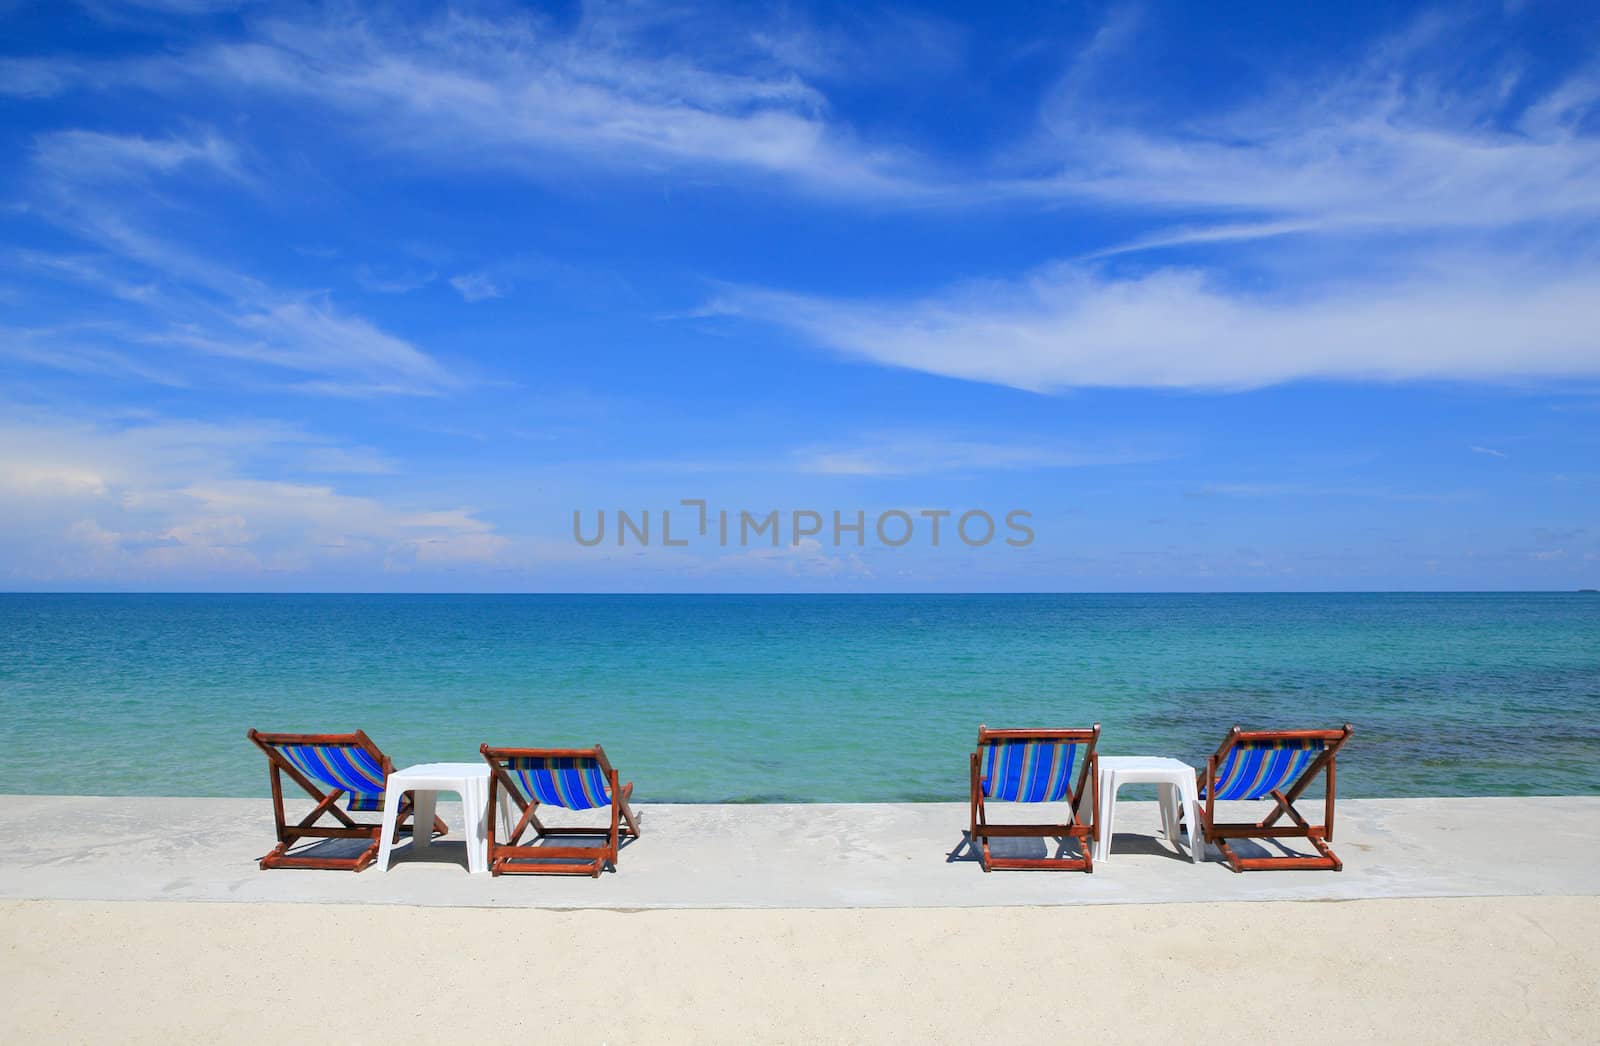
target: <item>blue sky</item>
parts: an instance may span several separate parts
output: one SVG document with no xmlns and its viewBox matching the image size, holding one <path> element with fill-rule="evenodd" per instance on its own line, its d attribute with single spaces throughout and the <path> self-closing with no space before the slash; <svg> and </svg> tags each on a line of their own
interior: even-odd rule
<svg viewBox="0 0 1600 1046">
<path fill-rule="evenodd" d="M 768 5 L 316 6 L 99 0 L 0 7 L 0 587 L 18 589 L 521 591 L 1241 590 L 1570 588 L 1600 585 L 1600 21 L 1589 4 L 1257 6 L 1220 16 L 1192 5 Z M 865 515 L 867 536 L 661 547 L 660 511 L 680 535 L 698 497 L 714 510 Z M 1031 512 L 1029 545 L 930 543 L 925 511 Z M 620 509 L 655 517 L 654 544 L 579 546 L 572 519 Z M 898 509 L 921 528 L 900 548 L 877 541 L 871 522 Z"/>
</svg>

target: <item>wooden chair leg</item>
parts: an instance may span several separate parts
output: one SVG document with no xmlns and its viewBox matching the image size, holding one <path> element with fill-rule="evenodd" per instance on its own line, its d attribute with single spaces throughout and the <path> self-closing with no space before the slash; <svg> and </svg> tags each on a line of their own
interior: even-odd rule
<svg viewBox="0 0 1600 1046">
<path fill-rule="evenodd" d="M 269 870 L 273 865 L 276 860 L 284 856 L 287 851 L 287 844 L 281 841 L 266 855 L 259 859 L 258 863 L 260 870 Z"/>
<path fill-rule="evenodd" d="M 1331 864 L 1331 871 L 1342 871 L 1342 862 L 1319 833 L 1310 837 L 1312 843 L 1317 849 Z"/>
</svg>

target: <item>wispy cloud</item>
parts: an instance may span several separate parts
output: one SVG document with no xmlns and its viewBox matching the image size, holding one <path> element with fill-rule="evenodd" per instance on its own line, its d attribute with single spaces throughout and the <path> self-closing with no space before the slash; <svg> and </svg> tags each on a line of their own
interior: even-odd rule
<svg viewBox="0 0 1600 1046">
<path fill-rule="evenodd" d="M 467 303 L 474 303 L 504 296 L 504 290 L 489 274 L 482 272 L 457 275 L 449 280 L 450 285 L 456 290 Z"/>
<path fill-rule="evenodd" d="M 1503 67 L 1481 65 L 1460 70 L 1450 51 L 1470 48 L 1486 29 L 1469 18 L 1422 17 L 1405 31 L 1374 46 L 1366 59 L 1327 75 L 1300 69 L 1241 108 L 1148 126 L 1097 103 L 1084 79 L 1097 69 L 1074 65 L 1035 142 L 1017 157 L 1036 171 L 1012 180 L 1004 191 L 1182 214 L 1216 212 L 1221 221 L 1139 238 L 1135 246 L 1164 246 L 1322 230 L 1486 229 L 1600 214 L 1600 141 L 1586 126 L 1600 102 L 1600 66 L 1591 64 L 1554 85 L 1531 91 Z M 1096 41 L 1090 49 L 1120 40 L 1125 60 L 1138 40 L 1122 32 Z"/>
<path fill-rule="evenodd" d="M 1522 87 L 1499 69 L 1457 69 L 1435 53 L 1472 40 L 1473 24 L 1427 17 L 1336 74 L 1282 83 L 1242 108 L 1159 122 L 1099 99 L 1099 79 L 1138 47 L 1137 21 L 1123 10 L 1084 47 L 1045 106 L 1040 134 L 1008 160 L 1025 173 L 987 183 L 991 197 L 1139 213 L 1148 231 L 1003 279 L 962 284 L 919 296 L 853 298 L 764 288 L 728 288 L 702 309 L 784 326 L 827 348 L 875 363 L 1039 391 L 1098 386 L 1238 390 L 1303 379 L 1516 381 L 1599 376 L 1600 259 L 1577 230 L 1600 230 L 1600 138 L 1592 130 L 1600 102 L 1600 66 L 1588 65 L 1553 86 Z M 1178 246 L 1212 248 L 1183 263 L 1098 264 L 1095 259 Z M 1293 256 L 1272 253 L 1269 240 L 1301 237 Z"/>
<path fill-rule="evenodd" d="M 130 379 L 173 388 L 188 388 L 193 384 L 181 368 L 152 363 L 136 353 L 117 346 L 135 339 L 120 337 L 115 329 L 108 330 L 102 325 L 69 325 L 57 328 L 0 328 L 0 358 L 12 360 L 75 374 L 104 378 Z"/>
<path fill-rule="evenodd" d="M 767 52 L 764 62 L 754 60 L 748 40 L 741 48 L 688 50 L 662 46 L 661 19 L 621 10 L 588 9 L 575 29 L 564 32 L 534 17 L 487 19 L 459 12 L 418 23 L 411 19 L 338 16 L 265 22 L 252 40 L 209 47 L 178 62 L 148 66 L 140 78 L 148 87 L 204 81 L 218 88 L 315 102 L 325 112 L 343 113 L 384 148 L 410 151 L 434 163 L 491 163 L 544 174 L 567 172 L 573 163 L 587 169 L 737 171 L 775 176 L 811 190 L 840 194 L 886 196 L 915 190 L 919 185 L 901 172 L 908 159 L 893 147 L 866 147 L 832 118 L 823 95 Z M 44 70 L 18 75 L 25 84 L 45 81 Z"/>
<path fill-rule="evenodd" d="M 1267 294 L 1231 288 L 1200 271 L 1168 269 L 1126 278 L 1084 266 L 1050 266 L 1020 281 L 968 285 L 912 301 L 857 301 L 748 289 L 727 290 L 706 310 L 782 325 L 838 352 L 892 366 L 1043 392 L 1076 387 L 1141 387 L 1237 390 L 1302 379 L 1499 381 L 1508 379 L 1600 376 L 1600 355 L 1591 332 L 1600 328 L 1600 266 L 1565 269 L 1507 265 L 1498 258 L 1454 258 L 1424 267 L 1404 282 L 1359 280 Z"/>
<path fill-rule="evenodd" d="M 851 476 L 900 476 L 966 472 L 1029 471 L 1125 464 L 1154 460 L 1158 455 L 1099 447 L 1076 447 L 1038 443 L 1012 443 L 960 438 L 924 433 L 891 433 L 844 443 L 809 446 L 792 452 L 792 468 L 803 473 Z"/>
<path fill-rule="evenodd" d="M 8 56 L 0 59 L 0 96 L 19 98 L 47 98 L 61 93 L 82 76 L 81 68 L 77 62 L 67 59 L 52 59 L 29 57 Z"/>
<path fill-rule="evenodd" d="M 1458 503 L 1469 501 L 1479 495 L 1470 489 L 1433 492 L 1353 484 L 1317 483 L 1295 480 L 1259 481 L 1244 482 L 1213 482 L 1183 491 L 1183 497 L 1193 499 L 1227 498 L 1252 499 L 1314 498 L 1369 499 L 1397 502 Z"/>
<path fill-rule="evenodd" d="M 251 181 L 234 147 L 214 133 L 162 138 L 63 130 L 37 138 L 30 173 L 37 192 L 36 212 L 104 253 L 91 256 L 21 252 L 16 262 L 107 294 L 126 306 L 121 323 L 99 327 L 92 341 L 81 332 L 75 344 L 33 330 L 11 338 L 8 350 L 14 357 L 27 352 L 34 361 L 83 372 L 121 369 L 130 376 L 141 372 L 121 361 L 148 356 L 150 346 L 178 347 L 190 353 L 289 373 L 282 381 L 304 392 L 340 395 L 410 394 L 435 395 L 462 386 L 462 380 L 417 346 L 335 306 L 324 296 L 286 292 L 148 230 L 169 221 L 176 207 L 163 180 L 194 169 L 235 182 Z M 177 371 L 179 360 L 169 357 L 155 364 L 143 361 L 143 371 Z"/>
<path fill-rule="evenodd" d="M 237 180 L 244 180 L 245 174 L 234 146 L 214 132 L 191 137 L 174 136 L 159 138 L 81 130 L 64 130 L 39 136 L 32 153 L 37 173 L 74 183 L 79 183 L 109 179 L 124 180 L 149 174 L 169 174 L 187 166 L 206 168 Z"/>
<path fill-rule="evenodd" d="M 1262 83 L 1248 105 L 1175 119 L 1141 104 L 1111 104 L 1107 87 L 1147 44 L 1136 6 L 1110 8 L 1099 30 L 1061 48 L 1067 60 L 1032 132 L 951 166 L 912 145 L 916 135 L 869 135 L 850 126 L 827 87 L 870 83 L 886 69 L 955 67 L 965 49 L 958 28 L 928 16 L 881 12 L 847 38 L 791 16 L 744 21 L 722 9 L 715 20 L 689 9 L 587 7 L 570 26 L 539 17 L 454 12 L 420 20 L 349 8 L 249 20 L 242 35 L 176 53 L 97 61 L 23 59 L 0 62 L 0 91 L 36 98 L 74 86 L 174 96 L 204 88 L 310 107 L 379 151 L 409 154 L 426 165 L 506 169 L 547 179 L 596 170 L 649 179 L 723 177 L 875 204 L 1044 205 L 1143 211 L 1171 218 L 1174 227 L 1097 248 L 1110 251 L 1260 238 L 1296 232 L 1491 228 L 1600 213 L 1600 151 L 1590 122 L 1600 97 L 1600 65 L 1583 66 L 1559 83 L 1528 85 L 1507 66 L 1458 57 L 1494 30 L 1480 18 L 1423 16 L 1355 62 L 1305 69 Z"/>
<path fill-rule="evenodd" d="M 437 273 L 406 270 L 387 270 L 367 264 L 361 264 L 354 270 L 354 279 L 362 289 L 374 294 L 404 294 L 426 287 L 436 279 Z"/>
<path fill-rule="evenodd" d="M 193 329 L 179 326 L 145 336 L 147 343 L 177 345 L 201 353 L 307 374 L 296 386 L 307 391 L 344 395 L 401 394 L 434 394 L 459 386 L 462 382 L 409 342 L 386 333 L 364 319 L 341 314 L 325 304 L 292 302 L 241 311 L 228 316 L 228 325 Z"/>
<path fill-rule="evenodd" d="M 1509 455 L 1503 451 L 1475 445 L 1469 448 L 1473 453 L 1503 459 L 1509 458 Z"/>
<path fill-rule="evenodd" d="M 476 267 L 452 277 L 448 282 L 468 304 L 532 293 L 540 293 L 559 297 L 561 301 L 577 307 L 588 307 L 603 304 L 614 307 L 617 302 L 637 300 L 638 295 L 631 283 L 610 267 L 571 262 L 540 252 L 524 251 Z"/>
</svg>

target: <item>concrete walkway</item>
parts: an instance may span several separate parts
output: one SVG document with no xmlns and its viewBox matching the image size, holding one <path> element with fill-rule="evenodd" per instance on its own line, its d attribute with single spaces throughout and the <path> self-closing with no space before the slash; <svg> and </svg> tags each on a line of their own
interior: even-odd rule
<svg viewBox="0 0 1600 1046">
<path fill-rule="evenodd" d="M 259 799 L 116 798 L 0 796 L 0 899 L 283 901 L 337 903 L 614 909 L 940 907 L 1524 895 L 1600 894 L 1600 797 L 1351 800 L 1340 802 L 1334 843 L 1345 871 L 1232 873 L 1213 855 L 1198 867 L 1160 836 L 1155 803 L 1122 803 L 1111 857 L 1092 874 L 1000 872 L 985 875 L 965 844 L 966 804 L 752 805 L 639 805 L 643 836 L 622 851 L 619 871 L 593 878 L 468 876 L 460 841 L 460 807 L 441 802 L 440 812 L 453 830 L 421 859 L 402 843 L 391 872 L 259 871 L 255 862 L 273 843 L 270 803 Z M 1009 840 L 1017 847 L 1044 856 L 1043 841 Z"/>
</svg>

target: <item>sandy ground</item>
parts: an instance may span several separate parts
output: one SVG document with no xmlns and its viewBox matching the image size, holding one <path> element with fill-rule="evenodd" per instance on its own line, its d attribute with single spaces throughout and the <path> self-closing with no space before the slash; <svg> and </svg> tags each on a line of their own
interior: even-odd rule
<svg viewBox="0 0 1600 1046">
<path fill-rule="evenodd" d="M 1600 1039 L 1600 897 L 1518 897 L 937 909 L 564 911 L 340 905 L 61 901 L 0 902 L 0 980 L 7 988 L 0 1024 L 3 1042 L 342 1041 L 434 1042 L 544 1039 L 580 1043 L 763 1042 L 995 1042 L 1021 1037 L 1109 1042 L 1186 1042 L 1225 1036 L 1231 1041 L 1592 1042 Z"/>
<path fill-rule="evenodd" d="M 640 805 L 643 836 L 623 849 L 617 869 L 593 880 L 586 877 L 499 877 L 467 874 L 459 805 L 440 804 L 452 834 L 419 854 L 403 843 L 390 872 L 259 871 L 257 860 L 274 843 L 269 800 L 0 796 L 0 900 L 296 902 L 464 907 L 612 908 L 937 908 L 1278 900 L 1315 901 L 1405 897 L 1590 895 L 1600 893 L 1600 796 L 1528 798 L 1356 799 L 1340 803 L 1335 846 L 1346 865 L 1340 874 L 1281 871 L 1233 874 L 1214 853 L 1202 865 L 1191 864 L 1186 840 L 1164 839 L 1155 802 L 1120 801 L 1111 855 L 1092 875 L 984 873 L 966 841 L 967 804 Z M 1055 849 L 1043 839 L 998 840 L 995 851 L 1044 858 Z M 1259 819 L 1269 804 L 1244 804 L 1237 816 Z M 1067 816 L 1046 806 L 1026 813 L 1042 821 Z"/>
</svg>

